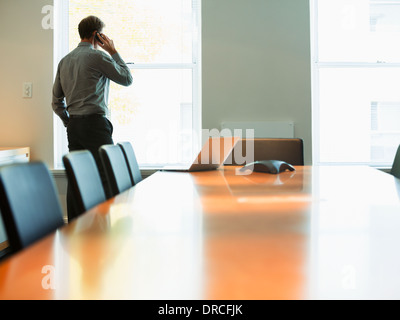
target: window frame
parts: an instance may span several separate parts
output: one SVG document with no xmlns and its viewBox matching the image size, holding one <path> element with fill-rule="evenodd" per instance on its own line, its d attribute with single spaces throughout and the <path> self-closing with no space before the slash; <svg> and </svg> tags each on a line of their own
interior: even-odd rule
<svg viewBox="0 0 400 320">
<path fill-rule="evenodd" d="M 164 69 L 175 70 L 179 69 L 192 71 L 192 149 L 196 146 L 201 146 L 202 135 L 201 132 L 202 124 L 201 77 L 201 0 L 192 0 L 193 33 L 192 42 L 192 63 L 142 63 L 126 62 L 130 70 L 151 70 Z M 54 22 L 53 39 L 54 43 L 53 68 L 53 80 L 56 75 L 59 62 L 63 57 L 71 51 L 69 47 L 69 0 L 54 0 L 53 5 L 54 11 Z M 68 144 L 66 130 L 62 123 L 57 115 L 53 114 L 54 152 L 54 169 L 63 169 L 62 157 L 68 150 Z M 140 164 L 140 167 L 147 170 L 158 169 L 164 165 L 164 163 L 158 166 L 145 164 Z M 129 61 L 129 57 L 125 57 L 127 61 Z"/>
<path fill-rule="evenodd" d="M 391 167 L 387 163 L 371 162 L 333 162 L 321 161 L 320 156 L 320 109 L 319 80 L 319 73 L 321 69 L 328 68 L 400 68 L 400 62 L 386 62 L 382 61 L 370 62 L 361 62 L 345 61 L 341 62 L 333 61 L 319 61 L 318 48 L 319 50 L 318 41 L 319 37 L 318 32 L 318 0 L 310 0 L 310 29 L 311 33 L 310 37 L 311 41 L 311 73 L 312 95 L 312 135 L 313 139 L 312 146 L 312 153 L 313 163 L 317 165 L 366 165 L 379 168 L 387 168 Z M 400 4 L 400 1 L 368 1 L 373 4 Z"/>
</svg>

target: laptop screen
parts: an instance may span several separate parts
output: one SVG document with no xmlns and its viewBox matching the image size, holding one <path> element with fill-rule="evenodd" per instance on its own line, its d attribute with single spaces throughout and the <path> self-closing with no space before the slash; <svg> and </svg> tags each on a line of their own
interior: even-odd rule
<svg viewBox="0 0 400 320">
<path fill-rule="evenodd" d="M 213 138 L 209 138 L 205 144 L 193 164 L 210 165 L 215 165 L 220 166 L 228 157 L 236 144 L 241 138 L 235 137 L 215 137 Z"/>
</svg>

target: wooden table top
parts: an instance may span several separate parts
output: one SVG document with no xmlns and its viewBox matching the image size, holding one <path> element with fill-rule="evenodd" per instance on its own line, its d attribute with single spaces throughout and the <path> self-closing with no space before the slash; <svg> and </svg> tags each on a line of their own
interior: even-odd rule
<svg viewBox="0 0 400 320">
<path fill-rule="evenodd" d="M 0 154 L 5 156 L 14 155 L 25 154 L 30 152 L 30 148 L 28 147 L 0 147 Z"/>
<path fill-rule="evenodd" d="M 11 164 L 17 162 L 28 162 L 30 158 L 30 148 L 28 147 L 0 147 L 0 165 L 4 165 Z"/>
<path fill-rule="evenodd" d="M 235 299 L 400 299 L 400 254 L 398 247 L 400 240 L 400 181 L 390 175 L 368 167 L 296 167 L 296 171 L 273 175 L 261 173 L 238 175 L 235 167 L 227 167 L 223 170 L 191 173 L 158 172 L 140 183 L 135 187 L 92 209 L 68 225 L 0 264 L 0 299 L 165 299 L 170 300 Z"/>
</svg>

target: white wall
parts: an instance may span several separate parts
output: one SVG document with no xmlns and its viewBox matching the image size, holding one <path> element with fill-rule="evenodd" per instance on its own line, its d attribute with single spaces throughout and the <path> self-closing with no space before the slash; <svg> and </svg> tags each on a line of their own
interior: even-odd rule
<svg viewBox="0 0 400 320">
<path fill-rule="evenodd" d="M 42 160 L 52 167 L 53 160 L 53 120 L 51 106 L 51 93 L 53 78 L 53 67 L 52 63 L 53 55 L 53 35 L 52 30 L 43 30 L 41 23 L 44 16 L 41 12 L 43 5 L 52 4 L 52 0 L 0 0 L 0 7 L 0 121 L 0 147 L 27 146 L 31 148 L 32 160 Z M 22 86 L 23 82 L 33 82 L 33 99 L 22 99 Z"/>
<path fill-rule="evenodd" d="M 305 163 L 311 163 L 311 109 L 309 7 L 308 0 L 203 0 L 202 9 L 203 96 L 203 128 L 220 128 L 221 122 L 228 120 L 259 121 L 290 120 L 295 122 L 295 136 L 305 139 Z M 44 30 L 41 25 L 41 21 L 44 16 L 41 12 L 43 5 L 52 4 L 52 0 L 0 0 L 0 141 L 0 146 L 30 146 L 33 160 L 42 160 L 53 166 L 53 114 L 51 108 L 51 93 L 53 78 L 53 39 L 52 30 Z M 33 99 L 22 99 L 22 82 L 33 82 Z"/>
<path fill-rule="evenodd" d="M 203 0 L 202 13 L 203 82 L 202 80 L 203 127 L 208 129 L 220 128 L 222 121 L 293 121 L 295 125 L 295 136 L 304 139 L 306 164 L 311 164 L 311 94 L 309 4 L 309 0 Z"/>
</svg>

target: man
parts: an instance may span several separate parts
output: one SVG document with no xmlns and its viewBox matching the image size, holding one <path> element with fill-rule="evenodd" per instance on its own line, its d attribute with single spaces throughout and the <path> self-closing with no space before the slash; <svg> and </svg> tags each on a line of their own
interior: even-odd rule
<svg viewBox="0 0 400 320">
<path fill-rule="evenodd" d="M 67 130 L 69 151 L 88 150 L 93 154 L 99 169 L 103 184 L 107 193 L 105 174 L 102 168 L 98 150 L 102 145 L 113 144 L 112 136 L 113 128 L 111 122 L 107 119 L 108 113 L 108 103 L 109 85 L 111 80 L 121 85 L 128 86 L 132 83 L 132 76 L 129 69 L 116 50 L 112 40 L 102 33 L 105 24 L 98 18 L 94 16 L 89 16 L 81 21 L 78 28 L 81 40 L 77 48 L 64 57 L 59 64 L 53 88 L 52 106 L 54 111 L 61 119 Z M 67 194 L 67 201 L 68 219 L 72 221 L 78 214 L 75 209 L 69 184 Z M 106 51 L 109 55 L 99 49 L 99 47 Z"/>
</svg>

